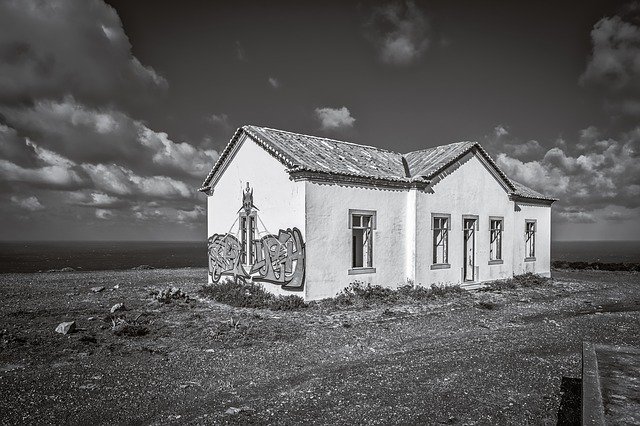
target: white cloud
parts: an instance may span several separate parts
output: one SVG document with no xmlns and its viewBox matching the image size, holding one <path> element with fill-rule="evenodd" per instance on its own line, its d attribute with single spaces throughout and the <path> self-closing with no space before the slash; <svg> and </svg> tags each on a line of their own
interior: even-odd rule
<svg viewBox="0 0 640 426">
<path fill-rule="evenodd" d="M 100 0 L 0 1 L 0 39 L 3 43 L 0 53 L 0 98 L 12 103 L 44 98 L 59 99 L 70 93 L 83 102 L 94 104 L 116 104 L 120 106 L 131 106 L 149 102 L 168 87 L 168 82 L 151 67 L 142 65 L 132 53 L 130 42 L 123 29 L 121 20 L 114 9 Z"/>
<path fill-rule="evenodd" d="M 343 107 L 339 108 L 331 108 L 327 107 L 321 108 L 316 108 L 315 111 L 316 116 L 320 121 L 322 130 L 331 130 L 343 128 L 352 127 L 355 121 L 347 107 Z"/>
<path fill-rule="evenodd" d="M 494 128 L 494 133 L 497 138 L 498 138 L 509 135 L 507 130 L 504 126 L 500 125 L 499 125 Z"/>
<path fill-rule="evenodd" d="M 378 48 L 380 59 L 385 63 L 397 65 L 406 65 L 411 63 L 421 56 L 429 45 L 427 19 L 413 1 L 405 1 L 404 3 L 398 2 L 388 4 L 374 10 L 371 20 L 367 25 L 370 31 L 370 37 Z"/>
<path fill-rule="evenodd" d="M 114 215 L 112 211 L 107 209 L 96 209 L 95 213 L 96 217 L 103 220 L 107 220 L 113 217 Z"/>
<path fill-rule="evenodd" d="M 627 20 L 620 16 L 601 18 L 594 26 L 591 32 L 593 51 L 586 68 L 579 80 L 580 84 L 601 89 L 606 96 L 605 107 L 613 115 L 640 116 L 640 59 L 640 28 L 637 24 L 637 16 Z"/>
<path fill-rule="evenodd" d="M 268 80 L 269 84 L 275 89 L 278 89 L 281 85 L 280 81 L 274 77 L 269 77 Z"/>
<path fill-rule="evenodd" d="M 225 130 L 229 130 L 231 127 L 228 115 L 223 113 L 219 114 L 212 114 L 208 117 L 208 121 L 214 124 L 214 125 L 222 127 Z"/>
<path fill-rule="evenodd" d="M 44 209 L 44 207 L 39 201 L 37 197 L 33 196 L 26 197 L 22 198 L 22 197 L 13 196 L 10 198 L 13 203 L 17 205 L 21 208 L 30 211 L 35 211 Z"/>
<path fill-rule="evenodd" d="M 141 176 L 137 175 L 130 170 L 114 164 L 109 165 L 101 164 L 96 165 L 90 164 L 83 164 L 82 168 L 90 177 L 96 189 L 103 191 L 108 194 L 113 194 L 122 196 L 141 195 L 152 198 L 171 199 L 191 198 L 193 195 L 193 190 L 183 182 L 164 176 Z"/>
<path fill-rule="evenodd" d="M 64 166 L 57 165 L 34 168 L 25 168 L 6 160 L 0 159 L 0 176 L 4 181 L 25 183 L 38 187 L 45 187 L 55 189 L 67 189 L 80 187 L 86 184 L 85 180 L 80 177 L 78 173 Z"/>
<path fill-rule="evenodd" d="M 560 199 L 558 217 L 564 220 L 580 221 L 597 220 L 592 212 L 597 209 L 618 207 L 634 209 L 640 206 L 640 139 L 640 127 L 615 139 L 594 138 L 597 133 L 596 128 L 591 128 L 586 132 L 581 132 L 580 138 L 591 140 L 581 148 L 577 148 L 572 152 L 566 148 L 556 147 L 549 148 L 540 160 L 521 160 L 504 152 L 499 154 L 496 159 L 499 166 L 512 178 L 538 191 Z"/>
<path fill-rule="evenodd" d="M 151 148 L 154 152 L 152 159 L 153 163 L 163 166 L 172 167 L 182 171 L 196 178 L 201 178 L 206 175 L 218 158 L 217 152 L 213 150 L 200 150 L 189 144 L 185 143 L 175 143 L 171 141 L 166 133 L 155 132 L 145 127 L 141 129 L 140 142 L 145 146 Z"/>
</svg>

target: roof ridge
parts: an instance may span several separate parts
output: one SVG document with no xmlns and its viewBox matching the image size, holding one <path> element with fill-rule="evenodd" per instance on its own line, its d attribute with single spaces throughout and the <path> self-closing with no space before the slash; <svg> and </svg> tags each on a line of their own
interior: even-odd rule
<svg viewBox="0 0 640 426">
<path fill-rule="evenodd" d="M 442 147 L 460 144 L 470 143 L 475 145 L 480 143 L 476 141 L 459 141 L 457 142 L 453 142 L 446 144 L 438 145 L 433 147 L 425 148 L 407 152 L 407 153 L 402 154 L 403 156 L 408 154 L 417 153 L 425 151 L 431 150 Z"/>
<path fill-rule="evenodd" d="M 327 141 L 346 144 L 351 145 L 388 152 L 402 156 L 403 154 L 399 152 L 384 148 L 378 147 L 371 145 L 360 144 L 352 142 L 340 140 L 319 136 L 305 134 L 267 127 L 254 125 L 245 125 L 244 127 L 251 127 L 285 133 L 298 136 L 310 137 Z"/>
</svg>

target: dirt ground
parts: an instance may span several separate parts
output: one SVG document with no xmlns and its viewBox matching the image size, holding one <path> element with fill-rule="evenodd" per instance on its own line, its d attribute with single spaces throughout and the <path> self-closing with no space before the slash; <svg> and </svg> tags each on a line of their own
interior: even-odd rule
<svg viewBox="0 0 640 426">
<path fill-rule="evenodd" d="M 452 295 L 422 304 L 383 306 L 360 309 L 313 308 L 289 312 L 234 308 L 198 298 L 197 291 L 207 277 L 204 269 L 0 274 L 0 416 L 2 424 L 110 424 L 114 423 L 203 424 L 554 424 L 574 418 L 579 396 L 582 340 L 640 347 L 640 274 L 626 272 L 554 271 L 555 282 L 549 287 Z M 108 317 L 111 306 L 121 302 L 128 306 L 125 316 L 150 332 L 141 336 L 115 335 Z M 150 293 L 173 286 L 178 287 L 196 300 L 159 303 Z M 53 332 L 59 322 L 75 320 L 79 330 L 66 336 Z M 90 291 L 95 286 L 107 287 L 103 292 Z"/>
</svg>

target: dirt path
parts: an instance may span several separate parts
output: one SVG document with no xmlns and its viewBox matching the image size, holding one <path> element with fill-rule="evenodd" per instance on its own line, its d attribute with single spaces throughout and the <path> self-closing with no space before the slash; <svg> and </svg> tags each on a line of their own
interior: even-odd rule
<svg viewBox="0 0 640 426">
<path fill-rule="evenodd" d="M 427 305 L 379 306 L 364 310 L 323 310 L 316 308 L 293 312 L 276 312 L 233 308 L 202 300 L 160 304 L 149 295 L 152 290 L 175 286 L 194 296 L 204 277 L 203 269 L 0 275 L 0 330 L 0 385 L 3 395 L 0 404 L 2 423 L 164 423 L 379 424 L 555 424 L 567 382 L 580 376 L 581 341 L 640 346 L 640 285 L 639 274 L 590 271 L 577 272 L 555 271 L 556 281 L 551 288 L 520 289 L 497 293 L 477 293 L 439 299 Z M 150 333 L 141 337 L 114 336 L 110 324 L 101 320 L 117 301 L 128 305 L 127 318 L 139 317 Z M 52 332 L 57 324 L 65 320 L 76 320 L 81 330 L 67 337 Z M 224 414 L 229 407 L 245 408 L 237 414 Z M 96 294 L 89 289 L 99 284 L 108 288 Z"/>
</svg>

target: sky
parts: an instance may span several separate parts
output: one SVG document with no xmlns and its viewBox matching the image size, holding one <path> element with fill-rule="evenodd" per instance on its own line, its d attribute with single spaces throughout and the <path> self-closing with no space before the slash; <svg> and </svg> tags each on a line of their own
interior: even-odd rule
<svg viewBox="0 0 640 426">
<path fill-rule="evenodd" d="M 82 0 L 0 0 L 0 240 L 203 240 L 206 236 L 206 197 L 196 191 L 237 127 L 252 124 L 329 137 L 404 152 L 465 140 L 479 141 L 511 178 L 558 200 L 552 208 L 553 240 L 640 240 L 640 3 L 608 1 L 546 2 L 485 1 L 261 2 Z"/>
</svg>

